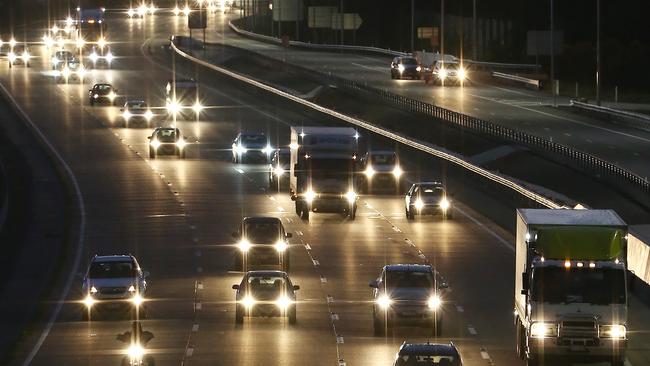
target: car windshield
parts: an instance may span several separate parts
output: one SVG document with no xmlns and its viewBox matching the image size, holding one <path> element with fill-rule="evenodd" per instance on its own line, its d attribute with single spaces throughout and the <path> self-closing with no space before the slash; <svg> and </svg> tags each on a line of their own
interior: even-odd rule
<svg viewBox="0 0 650 366">
<path fill-rule="evenodd" d="M 102 91 L 102 92 L 106 91 L 110 91 L 111 87 L 110 85 L 97 85 L 95 88 L 96 91 Z"/>
<path fill-rule="evenodd" d="M 161 130 L 158 130 L 158 131 L 156 136 L 159 141 L 164 142 L 175 142 L 176 140 L 176 131 L 171 129 L 165 129 Z"/>
<path fill-rule="evenodd" d="M 447 62 L 439 66 L 443 67 L 448 70 L 456 70 L 461 66 L 457 63 L 451 63 Z"/>
<path fill-rule="evenodd" d="M 281 276 L 252 276 L 248 278 L 248 288 L 255 298 L 263 297 L 262 298 L 266 297 L 265 295 L 273 296 L 281 292 L 286 289 L 286 280 Z"/>
<path fill-rule="evenodd" d="M 396 156 L 393 154 L 379 154 L 375 155 L 371 155 L 371 161 L 373 164 L 380 165 L 394 165 L 396 162 Z"/>
<path fill-rule="evenodd" d="M 247 240 L 252 243 L 261 244 L 268 244 L 275 243 L 280 238 L 281 232 L 280 228 L 277 222 L 246 221 L 244 225 L 244 233 Z"/>
<path fill-rule="evenodd" d="M 447 355 L 443 355 L 417 354 L 411 354 L 407 355 L 400 355 L 395 362 L 395 366 L 426 366 L 430 365 L 441 366 L 448 366 L 457 365 L 457 361 L 456 357 Z"/>
<path fill-rule="evenodd" d="M 624 271 L 619 269 L 601 268 L 596 269 L 553 267 L 538 267 L 533 270 L 531 293 L 532 301 L 551 303 L 584 303 L 605 305 L 611 303 L 624 304 L 626 300 Z"/>
<path fill-rule="evenodd" d="M 242 134 L 241 139 L 242 144 L 264 144 L 268 141 L 266 141 L 266 136 L 262 135 L 243 135 Z"/>
<path fill-rule="evenodd" d="M 412 58 L 403 58 L 401 61 L 402 64 L 409 65 L 417 65 L 418 63 L 416 59 Z"/>
<path fill-rule="evenodd" d="M 433 288 L 434 279 L 432 274 L 428 272 L 402 271 L 386 271 L 384 285 L 388 288 L 404 288 L 408 287 L 413 288 L 426 288 L 430 289 Z"/>
<path fill-rule="evenodd" d="M 445 193 L 443 188 L 439 186 L 430 185 L 426 185 L 424 186 L 420 186 L 415 188 L 415 193 L 421 196 L 441 196 Z"/>
<path fill-rule="evenodd" d="M 144 102 L 131 102 L 127 103 L 127 108 L 132 109 L 142 109 L 147 108 L 147 104 Z"/>
<path fill-rule="evenodd" d="M 90 267 L 89 274 L 89 278 L 95 279 L 110 278 L 116 278 L 135 277 L 135 270 L 134 265 L 132 261 L 110 261 L 106 262 L 93 262 Z"/>
</svg>

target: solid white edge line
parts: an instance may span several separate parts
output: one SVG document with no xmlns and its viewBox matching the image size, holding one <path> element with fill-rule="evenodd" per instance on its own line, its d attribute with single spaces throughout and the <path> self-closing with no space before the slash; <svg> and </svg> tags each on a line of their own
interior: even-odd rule
<svg viewBox="0 0 650 366">
<path fill-rule="evenodd" d="M 72 268 L 65 283 L 63 292 L 57 301 L 55 309 L 51 314 L 46 325 L 34 346 L 22 363 L 22 366 L 29 366 L 42 346 L 49 334 L 64 304 L 75 277 L 76 270 L 79 266 L 81 257 L 85 234 L 86 216 L 85 205 L 81 191 L 77 180 L 70 167 L 59 153 L 8 91 L 2 83 L 0 83 L 1 90 L 14 105 L 25 121 L 38 136 L 63 167 L 68 177 L 74 188 L 75 194 L 77 197 L 80 219 L 77 246 Z"/>
</svg>

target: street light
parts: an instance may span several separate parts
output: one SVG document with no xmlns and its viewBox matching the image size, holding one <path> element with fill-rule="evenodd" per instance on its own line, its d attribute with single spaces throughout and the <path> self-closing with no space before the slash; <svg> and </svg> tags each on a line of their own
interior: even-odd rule
<svg viewBox="0 0 650 366">
<path fill-rule="evenodd" d="M 596 60 L 596 97 L 597 105 L 599 106 L 601 105 L 600 92 L 600 52 L 600 0 L 597 0 L 597 25 Z"/>
</svg>

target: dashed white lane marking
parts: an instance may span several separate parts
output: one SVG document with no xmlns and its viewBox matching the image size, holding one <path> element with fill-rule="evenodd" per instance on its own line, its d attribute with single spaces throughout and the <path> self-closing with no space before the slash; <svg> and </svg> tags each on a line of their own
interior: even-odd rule
<svg viewBox="0 0 650 366">
<path fill-rule="evenodd" d="M 325 277 L 321 277 L 320 280 L 322 284 L 327 283 L 327 278 Z"/>
<path fill-rule="evenodd" d="M 194 349 L 193 347 L 188 347 L 186 351 L 186 357 L 191 357 L 193 355 Z"/>
<path fill-rule="evenodd" d="M 468 326 L 468 332 L 472 335 L 476 335 L 478 334 L 476 330 L 473 326 Z"/>
<path fill-rule="evenodd" d="M 199 324 L 198 323 L 194 323 L 196 324 L 193 324 L 192 328 L 192 332 L 198 332 L 199 328 Z"/>
<path fill-rule="evenodd" d="M 202 310 L 202 303 L 200 302 L 198 302 L 194 304 L 194 307 L 195 311 Z"/>
<path fill-rule="evenodd" d="M 459 313 L 463 313 L 464 312 L 464 308 L 462 306 L 458 305 L 456 305 L 456 309 Z"/>
<path fill-rule="evenodd" d="M 283 212 L 285 211 L 283 207 L 279 206 L 277 207 L 278 211 Z"/>
<path fill-rule="evenodd" d="M 346 362 L 342 359 L 341 358 L 338 362 L 338 366 L 346 366 Z"/>
<path fill-rule="evenodd" d="M 341 336 L 337 336 L 336 341 L 337 339 L 337 344 L 344 344 L 344 338 Z"/>
<path fill-rule="evenodd" d="M 305 248 L 307 251 L 311 251 L 312 249 L 310 245 L 308 244 L 303 245 L 305 246 Z"/>
<path fill-rule="evenodd" d="M 236 171 L 241 174 L 244 174 L 244 171 L 243 170 L 238 168 L 234 168 L 235 170 Z"/>
<path fill-rule="evenodd" d="M 197 286 L 197 290 L 203 290 L 204 288 L 204 286 L 202 282 L 198 282 Z"/>
<path fill-rule="evenodd" d="M 316 267 L 320 266 L 320 264 L 318 260 L 314 259 L 312 261 L 314 266 Z"/>
<path fill-rule="evenodd" d="M 482 350 L 480 353 L 482 358 L 485 360 L 491 359 L 490 358 L 490 357 L 488 353 L 487 352 L 487 351 Z"/>
<path fill-rule="evenodd" d="M 269 199 L 273 201 L 276 201 L 275 197 L 271 196 L 269 196 Z"/>
<path fill-rule="evenodd" d="M 330 295 L 328 295 L 327 298 L 327 303 L 330 304 L 334 302 L 334 298 Z"/>
<path fill-rule="evenodd" d="M 291 224 L 292 222 L 293 224 L 293 219 L 291 218 L 286 218 L 287 223 Z"/>
<path fill-rule="evenodd" d="M 302 232 L 303 231 L 297 230 L 295 231 L 297 235 L 302 236 L 305 234 Z"/>
<path fill-rule="evenodd" d="M 335 313 L 331 313 L 330 316 L 331 320 L 334 321 L 338 321 L 339 319 L 339 315 Z"/>
<path fill-rule="evenodd" d="M 396 232 L 401 233 L 401 231 L 398 227 L 394 226 L 392 226 L 392 229 Z"/>
</svg>

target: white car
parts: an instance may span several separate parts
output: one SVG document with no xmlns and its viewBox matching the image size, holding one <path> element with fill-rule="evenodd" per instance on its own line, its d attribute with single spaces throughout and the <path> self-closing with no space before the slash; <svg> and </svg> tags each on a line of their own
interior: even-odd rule
<svg viewBox="0 0 650 366">
<path fill-rule="evenodd" d="M 233 156 L 232 161 L 235 163 L 242 163 L 255 160 L 259 162 L 268 163 L 274 150 L 270 145 L 267 138 L 264 133 L 256 132 L 240 132 L 232 143 L 232 154 Z"/>
<path fill-rule="evenodd" d="M 92 315 L 104 311 L 135 310 L 137 316 L 141 317 L 145 316 L 144 304 L 147 286 L 146 277 L 150 274 L 142 270 L 135 257 L 131 255 L 119 255 L 101 256 L 95 255 L 89 265 L 83 280 L 82 289 L 84 309 L 83 314 L 83 319 L 90 319 Z"/>
<path fill-rule="evenodd" d="M 416 214 L 419 215 L 432 214 L 430 215 L 440 214 L 445 219 L 449 219 L 452 217 L 451 206 L 451 200 L 447 193 L 443 184 L 439 182 L 420 182 L 412 185 L 405 197 L 405 215 L 408 220 L 413 220 Z"/>
<path fill-rule="evenodd" d="M 131 122 L 135 122 L 137 121 L 141 122 L 150 123 L 154 116 L 153 112 L 152 112 L 147 103 L 143 100 L 136 100 L 132 99 L 126 101 L 123 107 L 121 110 L 125 125 L 127 125 Z"/>
<path fill-rule="evenodd" d="M 399 191 L 401 184 L 401 179 L 403 172 L 400 166 L 398 157 L 396 152 L 392 150 L 372 150 L 367 152 L 365 156 L 360 161 L 360 168 L 362 173 L 360 181 L 362 189 L 367 192 L 383 190 L 387 190 Z"/>
</svg>

